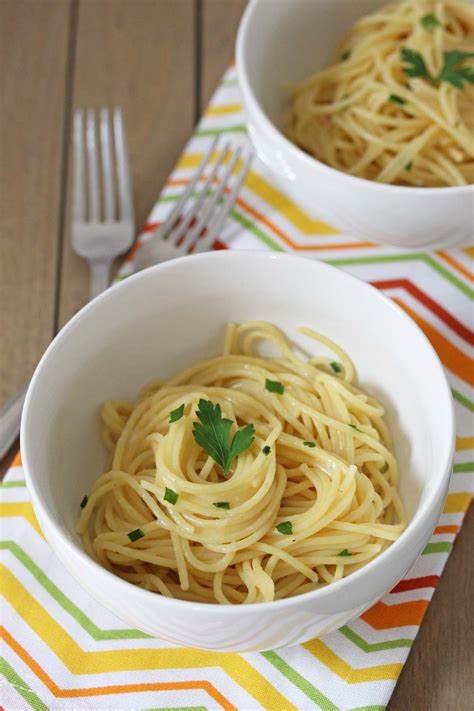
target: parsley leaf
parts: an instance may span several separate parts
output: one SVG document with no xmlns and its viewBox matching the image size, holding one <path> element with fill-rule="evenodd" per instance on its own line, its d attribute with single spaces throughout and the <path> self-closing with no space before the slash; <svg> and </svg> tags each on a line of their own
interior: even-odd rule
<svg viewBox="0 0 474 711">
<path fill-rule="evenodd" d="M 346 548 L 347 549 L 343 549 L 338 555 L 343 557 L 347 557 L 352 555 L 352 553 Z"/>
<path fill-rule="evenodd" d="M 227 509 L 227 510 L 230 509 L 230 503 L 226 501 L 223 501 L 219 502 L 214 502 L 213 505 L 214 506 L 218 508 Z"/>
<path fill-rule="evenodd" d="M 460 50 L 452 50 L 443 52 L 443 65 L 437 77 L 433 76 L 429 73 L 422 55 L 406 47 L 401 49 L 401 59 L 405 66 L 402 66 L 403 71 L 407 76 L 424 78 L 428 80 L 436 86 L 445 81 L 458 88 L 462 89 L 464 86 L 464 82 L 474 83 L 474 68 L 469 66 L 459 66 L 463 61 L 474 57 L 474 53 Z"/>
<path fill-rule="evenodd" d="M 316 447 L 316 443 L 312 441 L 305 441 L 303 442 L 304 446 L 311 448 L 315 448 Z"/>
<path fill-rule="evenodd" d="M 80 504 L 81 509 L 84 509 L 88 502 L 88 496 L 84 496 Z"/>
<path fill-rule="evenodd" d="M 283 384 L 281 382 L 277 381 L 273 381 L 267 378 L 265 382 L 265 388 L 270 392 L 278 393 L 279 394 L 283 394 L 285 389 Z"/>
<path fill-rule="evenodd" d="M 174 410 L 170 412 L 169 419 L 169 424 L 173 423 L 177 421 L 183 417 L 184 413 L 185 404 L 184 403 Z"/>
<path fill-rule="evenodd" d="M 463 88 L 465 82 L 474 83 L 474 67 L 459 67 L 459 64 L 467 59 L 474 57 L 474 53 L 457 50 L 443 52 L 444 64 L 438 76 L 435 81 L 438 84 L 443 81 L 449 82 L 457 88 Z"/>
<path fill-rule="evenodd" d="M 358 427 L 352 424 L 349 424 L 349 428 L 350 427 L 360 433 L 363 433 Z"/>
<path fill-rule="evenodd" d="M 390 94 L 388 100 L 393 103 L 400 104 L 398 105 L 403 105 L 407 103 L 405 99 L 399 96 L 394 94 Z"/>
<path fill-rule="evenodd" d="M 342 369 L 338 362 L 330 362 L 330 365 L 334 372 L 338 373 L 342 371 Z"/>
<path fill-rule="evenodd" d="M 193 429 L 193 436 L 195 440 L 214 460 L 223 470 L 224 476 L 228 476 L 233 459 L 251 446 L 255 436 L 255 429 L 252 423 L 236 431 L 231 443 L 230 438 L 230 432 L 233 421 L 223 418 L 220 405 L 215 405 L 209 400 L 200 399 L 198 409 L 196 414 L 200 422 L 194 422 Z"/>
<path fill-rule="evenodd" d="M 342 53 L 340 59 L 342 60 L 340 61 L 345 61 L 350 58 L 352 51 L 351 49 L 347 49 Z"/>
<path fill-rule="evenodd" d="M 443 26 L 442 24 L 436 16 L 432 14 L 427 14 L 420 18 L 420 22 L 422 26 L 426 31 L 431 32 L 437 27 Z"/>
<path fill-rule="evenodd" d="M 263 447 L 262 451 L 265 456 L 267 456 L 269 455 L 271 451 L 271 447 L 267 445 Z"/>
<path fill-rule="evenodd" d="M 165 488 L 164 500 L 172 504 L 173 505 L 175 505 L 179 497 L 178 493 L 168 488 Z"/>
<path fill-rule="evenodd" d="M 285 535 L 291 535 L 293 532 L 292 522 L 288 521 L 286 521 L 277 525 L 276 528 L 279 532 Z"/>
<path fill-rule="evenodd" d="M 413 165 L 413 161 L 410 161 L 404 166 L 405 170 L 409 172 L 412 169 Z"/>
<path fill-rule="evenodd" d="M 133 542 L 145 536 L 145 533 L 139 528 L 132 531 L 127 534 L 130 541 Z"/>
</svg>

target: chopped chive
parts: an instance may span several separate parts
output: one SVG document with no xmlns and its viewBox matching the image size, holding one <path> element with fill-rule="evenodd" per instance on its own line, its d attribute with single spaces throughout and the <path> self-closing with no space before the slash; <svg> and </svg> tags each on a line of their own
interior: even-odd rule
<svg viewBox="0 0 474 711">
<path fill-rule="evenodd" d="M 334 372 L 338 373 L 342 371 L 342 368 L 339 363 L 332 361 L 334 362 L 330 362 L 330 365 Z"/>
<path fill-rule="evenodd" d="M 291 535 L 293 532 L 292 522 L 288 521 L 286 521 L 277 525 L 276 528 L 279 532 L 285 535 Z"/>
<path fill-rule="evenodd" d="M 362 433 L 362 431 L 356 426 L 352 424 L 349 424 L 349 428 L 350 427 L 360 433 Z"/>
<path fill-rule="evenodd" d="M 269 455 L 271 451 L 271 447 L 267 445 L 263 447 L 262 452 L 263 452 L 265 456 L 267 456 Z"/>
<path fill-rule="evenodd" d="M 177 501 L 179 497 L 179 494 L 172 490 L 168 488 L 165 488 L 164 500 L 172 504 L 172 505 L 176 504 Z"/>
<path fill-rule="evenodd" d="M 281 382 L 277 381 L 273 381 L 267 378 L 265 382 L 265 388 L 270 392 L 278 393 L 279 394 L 283 394 L 285 389 L 283 384 Z"/>
<path fill-rule="evenodd" d="M 316 447 L 316 443 L 312 441 L 305 441 L 303 442 L 304 446 L 306 446 L 310 448 L 314 448 Z"/>
<path fill-rule="evenodd" d="M 226 501 L 222 501 L 220 502 L 214 502 L 213 505 L 214 506 L 217 508 L 228 509 L 230 509 L 230 503 Z"/>
<path fill-rule="evenodd" d="M 437 27 L 443 26 L 442 24 L 436 16 L 432 14 L 427 14 L 420 18 L 420 22 L 422 26 L 426 31 L 431 32 Z"/>
<path fill-rule="evenodd" d="M 347 557 L 352 555 L 352 554 L 347 548 L 345 549 L 343 549 L 339 554 L 338 552 L 338 556 Z"/>
<path fill-rule="evenodd" d="M 84 509 L 88 502 L 88 495 L 84 496 L 80 504 L 81 509 Z"/>
<path fill-rule="evenodd" d="M 412 169 L 413 165 L 413 161 L 410 161 L 404 166 L 405 170 L 409 172 Z"/>
<path fill-rule="evenodd" d="M 169 424 L 173 423 L 177 421 L 183 417 L 184 413 L 185 404 L 184 403 L 174 410 L 170 412 L 169 419 Z"/>
<path fill-rule="evenodd" d="M 341 60 L 344 61 L 345 61 L 350 58 L 352 51 L 351 49 L 346 49 L 341 55 Z"/>
<path fill-rule="evenodd" d="M 127 534 L 131 542 L 133 542 L 145 536 L 145 533 L 139 528 L 132 531 Z"/>
<path fill-rule="evenodd" d="M 399 96 L 394 94 L 390 94 L 388 100 L 394 103 L 396 103 L 400 105 L 403 105 L 407 103 L 405 99 Z"/>
</svg>

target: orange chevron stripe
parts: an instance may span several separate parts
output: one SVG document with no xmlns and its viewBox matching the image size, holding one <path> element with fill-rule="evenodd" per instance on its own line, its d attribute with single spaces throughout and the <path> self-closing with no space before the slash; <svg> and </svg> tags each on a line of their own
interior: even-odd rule
<svg viewBox="0 0 474 711">
<path fill-rule="evenodd" d="M 121 685 L 115 685 L 83 688 L 67 689 L 60 688 L 40 665 L 31 656 L 10 634 L 2 625 L 0 629 L 0 635 L 5 641 L 42 682 L 56 698 L 72 698 L 123 693 L 129 693 L 153 691 L 162 691 L 194 689 L 200 689 L 205 691 L 226 711 L 238 711 L 238 709 L 209 682 L 204 680 L 181 682 L 163 682 Z"/>
<path fill-rule="evenodd" d="M 443 251 L 439 251 L 435 253 L 447 263 L 457 271 L 471 281 L 474 281 L 474 274 L 471 272 L 458 262 L 450 255 Z"/>
<path fill-rule="evenodd" d="M 442 525 L 444 526 L 439 526 L 435 529 L 434 534 L 438 535 L 439 534 L 456 534 L 459 530 L 459 526 L 455 525 Z"/>
<path fill-rule="evenodd" d="M 301 245 L 294 241 L 284 232 L 261 212 L 252 207 L 248 202 L 239 197 L 235 202 L 249 214 L 267 227 L 287 245 L 296 251 L 319 251 L 341 249 L 364 248 L 375 247 L 374 243 L 368 242 L 336 243 L 317 245 L 313 244 L 307 245 Z M 174 179 L 167 181 L 166 186 L 171 187 L 185 186 L 190 182 L 189 179 Z M 226 188 L 225 193 L 230 192 Z"/>
<path fill-rule="evenodd" d="M 375 629 L 379 630 L 388 629 L 410 625 L 420 625 L 429 603 L 427 600 L 417 600 L 392 605 L 388 605 L 382 602 L 377 603 L 360 616 Z"/>
<path fill-rule="evenodd" d="M 393 301 L 408 313 L 414 321 L 418 324 L 430 341 L 437 352 L 444 365 L 459 377 L 472 386 L 474 386 L 474 360 L 469 357 L 447 339 L 436 329 L 410 308 L 399 297 L 392 297 Z"/>
<path fill-rule="evenodd" d="M 22 464 L 21 453 L 19 449 L 17 453 L 15 456 L 11 465 L 13 467 L 17 467 L 22 466 Z"/>
</svg>

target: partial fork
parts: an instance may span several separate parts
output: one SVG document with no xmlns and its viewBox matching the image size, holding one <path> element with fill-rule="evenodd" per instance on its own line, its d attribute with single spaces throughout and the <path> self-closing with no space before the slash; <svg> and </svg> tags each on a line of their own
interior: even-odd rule
<svg viewBox="0 0 474 711">
<path fill-rule="evenodd" d="M 107 108 L 100 110 L 99 127 L 94 110 L 76 110 L 74 118 L 74 176 L 72 220 L 72 245 L 76 253 L 88 261 L 90 268 L 90 295 L 91 299 L 108 287 L 111 266 L 114 258 L 129 249 L 133 242 L 135 230 L 132 195 L 127 148 L 121 108 L 115 108 L 111 117 Z"/>
<path fill-rule="evenodd" d="M 191 252 L 195 253 L 209 250 L 235 202 L 250 167 L 252 154 L 248 154 L 241 160 L 242 148 L 238 147 L 232 154 L 230 143 L 226 143 L 223 149 L 216 153 L 219 138 L 215 138 L 200 163 L 194 175 L 180 198 L 167 218 L 141 246 L 135 256 L 135 270 L 139 270 L 147 266 L 185 255 Z M 197 195 L 193 196 L 194 191 L 199 182 L 203 183 Z"/>
</svg>

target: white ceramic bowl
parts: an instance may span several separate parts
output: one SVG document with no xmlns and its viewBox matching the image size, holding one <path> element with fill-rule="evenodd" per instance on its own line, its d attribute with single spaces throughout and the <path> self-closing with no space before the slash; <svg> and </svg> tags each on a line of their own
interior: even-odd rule
<svg viewBox="0 0 474 711">
<path fill-rule="evenodd" d="M 385 4 L 385 0 L 251 0 L 242 18 L 237 41 L 237 71 L 245 108 L 250 136 L 260 157 L 274 173 L 283 188 L 310 213 L 326 219 L 333 225 L 357 238 L 409 248 L 440 248 L 468 241 L 474 236 L 474 186 L 435 188 L 415 188 L 382 184 L 351 176 L 325 165 L 295 146 L 282 134 L 281 129 L 287 107 L 286 84 L 300 81 L 324 66 L 331 57 L 343 33 L 360 17 Z"/>
<path fill-rule="evenodd" d="M 447 490 L 452 461 L 454 436 L 451 395 L 439 360 L 423 333 L 401 310 L 372 287 L 328 265 L 292 256 L 237 251 L 204 254 L 171 261 L 144 271 L 111 288 L 80 311 L 57 336 L 41 360 L 27 394 L 21 433 L 24 467 L 38 520 L 52 548 L 76 580 L 104 605 L 133 626 L 177 644 L 216 650 L 251 651 L 295 644 L 336 629 L 365 610 L 396 584 L 421 552 L 437 522 Z M 361 385 L 385 403 L 401 472 L 401 495 L 411 522 L 405 532 L 386 552 L 350 577 L 317 591 L 280 601 L 242 606 L 222 606 L 174 600 L 137 588 L 106 571 L 86 555 L 74 530 L 80 510 L 78 505 L 105 466 L 106 458 L 100 436 L 98 409 L 103 400 L 133 398 L 144 383 L 155 377 L 166 377 L 199 360 L 220 352 L 226 322 L 260 318 L 275 323 L 310 351 L 322 353 L 321 348 L 296 333 L 296 327 L 307 323 L 345 347 L 357 365 Z"/>
</svg>

